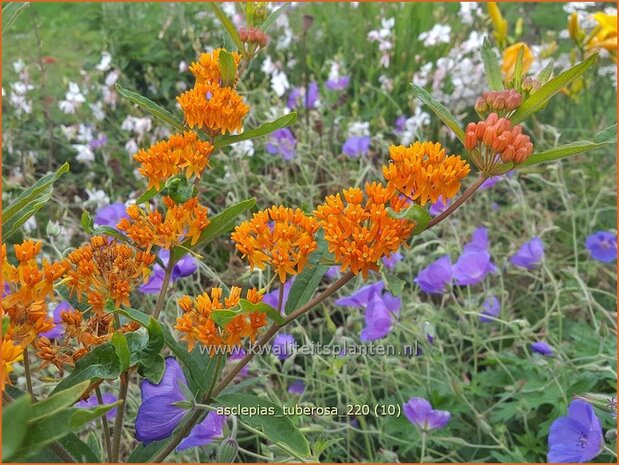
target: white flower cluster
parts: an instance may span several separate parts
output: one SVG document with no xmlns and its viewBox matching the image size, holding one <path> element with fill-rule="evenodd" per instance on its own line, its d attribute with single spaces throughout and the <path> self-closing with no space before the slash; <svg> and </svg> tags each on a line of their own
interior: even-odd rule
<svg viewBox="0 0 619 465">
<path fill-rule="evenodd" d="M 383 18 L 381 21 L 381 28 L 376 30 L 371 30 L 368 34 L 368 40 L 371 42 L 377 42 L 381 53 L 380 65 L 388 69 L 391 59 L 391 52 L 394 46 L 393 41 L 393 30 L 395 26 L 395 18 L 388 18 L 390 19 Z"/>
<path fill-rule="evenodd" d="M 32 113 L 32 100 L 29 99 L 27 94 L 36 87 L 30 83 L 30 76 L 27 68 L 23 60 L 20 59 L 13 63 L 13 67 L 15 71 L 19 76 L 19 80 L 11 84 L 10 83 L 11 91 L 9 97 L 9 102 L 15 109 L 17 115 L 28 114 Z M 3 90 L 3 97 L 4 95 L 4 88 Z"/>
</svg>

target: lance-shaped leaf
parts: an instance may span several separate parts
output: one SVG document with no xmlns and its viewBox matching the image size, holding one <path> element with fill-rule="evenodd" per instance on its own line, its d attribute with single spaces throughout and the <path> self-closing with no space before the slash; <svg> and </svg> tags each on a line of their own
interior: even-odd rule
<svg viewBox="0 0 619 465">
<path fill-rule="evenodd" d="M 426 230 L 431 218 L 429 211 L 420 205 L 416 204 L 412 204 L 406 209 L 399 212 L 396 212 L 389 208 L 387 210 L 389 215 L 397 219 L 405 219 L 415 223 L 415 226 L 411 235 L 417 235 Z"/>
<path fill-rule="evenodd" d="M 202 232 L 197 242 L 192 247 L 191 240 L 185 241 L 182 246 L 173 248 L 171 254 L 171 259 L 174 264 L 191 249 L 199 246 L 203 246 L 217 237 L 229 231 L 234 227 L 237 217 L 255 205 L 255 199 L 251 198 L 228 208 L 219 214 L 210 219 L 210 223 Z"/>
<path fill-rule="evenodd" d="M 247 313 L 258 312 L 266 314 L 268 318 L 275 322 L 282 325 L 285 321 L 281 314 L 277 310 L 271 306 L 263 302 L 253 303 L 245 299 L 240 299 L 239 304 L 240 309 L 243 313 Z"/>
<path fill-rule="evenodd" d="M 136 204 L 140 204 L 144 203 L 148 201 L 157 195 L 158 191 L 156 187 L 152 187 L 146 191 L 142 194 L 136 199 Z"/>
<path fill-rule="evenodd" d="M 115 86 L 118 93 L 136 104 L 141 108 L 152 115 L 159 120 L 168 124 L 177 130 L 183 132 L 185 128 L 182 122 L 170 112 L 159 105 L 153 102 L 149 99 L 135 92 L 129 90 L 116 83 Z"/>
<path fill-rule="evenodd" d="M 260 26 L 263 32 L 267 32 L 267 31 L 276 21 L 279 17 L 287 11 L 291 4 L 290 2 L 286 2 L 280 7 L 272 12 Z"/>
<path fill-rule="evenodd" d="M 520 46 L 519 48 L 517 57 L 514 69 L 513 82 L 513 87 L 519 90 L 522 79 L 523 69 L 523 63 L 525 48 L 525 46 Z"/>
<path fill-rule="evenodd" d="M 455 134 L 464 145 L 464 132 L 459 122 L 455 118 L 447 109 L 447 108 L 435 99 L 423 88 L 411 83 L 412 90 L 413 94 L 434 112 Z"/>
<path fill-rule="evenodd" d="M 80 399 L 90 385 L 90 381 L 84 381 L 69 388 L 54 394 L 45 399 L 33 404 L 31 408 L 28 420 L 32 421 L 40 419 L 46 416 L 52 415 L 66 408 L 71 406 Z"/>
<path fill-rule="evenodd" d="M 236 79 L 237 70 L 232 54 L 222 49 L 219 54 L 219 68 L 222 84 L 225 87 L 233 86 Z"/>
<path fill-rule="evenodd" d="M 12 235 L 33 215 L 51 200 L 53 189 L 53 185 L 61 176 L 69 171 L 69 164 L 65 163 L 54 173 L 50 173 L 44 176 L 37 181 L 30 187 L 25 190 L 12 202 L 2 212 L 2 238 L 4 242 Z"/>
<path fill-rule="evenodd" d="M 554 69 L 554 63 L 552 60 L 547 66 L 542 69 L 538 75 L 537 79 L 542 85 L 546 83 L 550 78 Z"/>
<path fill-rule="evenodd" d="M 94 348 L 88 353 L 77 361 L 72 373 L 61 381 L 51 393 L 56 393 L 62 391 L 86 380 L 94 381 L 98 381 L 106 379 L 115 379 L 121 374 L 121 363 L 115 348 L 112 344 L 108 342 Z"/>
<path fill-rule="evenodd" d="M 381 263 L 380 269 L 380 273 L 388 291 L 395 296 L 400 295 L 406 284 L 405 281 L 397 277 L 393 274 L 386 270 L 384 266 Z"/>
<path fill-rule="evenodd" d="M 209 2 L 210 7 L 222 23 L 227 32 L 239 51 L 245 56 L 245 49 L 241 40 L 238 32 L 236 28 L 217 3 Z"/>
<path fill-rule="evenodd" d="M 500 65 L 498 59 L 487 38 L 485 37 L 482 44 L 481 51 L 481 56 L 485 71 L 486 76 L 490 89 L 499 91 L 504 89 Z"/>
<path fill-rule="evenodd" d="M 287 301 L 285 307 L 285 313 L 289 314 L 307 303 L 315 292 L 321 280 L 331 265 L 327 264 L 333 260 L 332 254 L 328 250 L 328 245 L 324 238 L 324 234 L 321 230 L 316 236 L 317 246 L 316 250 L 311 253 L 303 270 L 295 279 L 290 289 Z"/>
<path fill-rule="evenodd" d="M 220 136 L 215 139 L 214 148 L 217 149 L 239 142 L 263 136 L 271 133 L 277 130 L 294 124 L 297 120 L 297 112 L 291 112 L 281 117 L 274 121 L 267 123 L 265 123 L 256 128 L 244 131 L 243 133 L 236 135 L 230 135 Z"/>
<path fill-rule="evenodd" d="M 528 97 L 514 113 L 510 119 L 513 124 L 517 124 L 538 111 L 544 107 L 551 98 L 563 88 L 582 75 L 594 64 L 598 56 L 597 54 L 593 54 L 582 62 L 572 67 L 548 81 L 541 87 Z"/>
<path fill-rule="evenodd" d="M 30 4 L 29 2 L 11 2 L 6 4 L 2 8 L 2 33 L 4 34 L 12 23 L 17 19 Z"/>
<path fill-rule="evenodd" d="M 2 407 L 2 422 L 4 426 L 2 429 L 2 462 L 6 462 L 11 461 L 18 451 L 26 436 L 27 430 L 27 422 L 30 414 L 31 404 L 30 396 L 24 395 Z"/>
</svg>

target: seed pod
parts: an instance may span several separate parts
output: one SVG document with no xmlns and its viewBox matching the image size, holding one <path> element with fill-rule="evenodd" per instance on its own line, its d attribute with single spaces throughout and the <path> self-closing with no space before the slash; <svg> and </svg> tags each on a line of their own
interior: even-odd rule
<svg viewBox="0 0 619 465">
<path fill-rule="evenodd" d="M 234 438 L 228 437 L 222 441 L 218 449 L 216 458 L 216 462 L 223 463 L 231 463 L 235 460 L 238 453 L 239 448 L 238 443 Z"/>
</svg>

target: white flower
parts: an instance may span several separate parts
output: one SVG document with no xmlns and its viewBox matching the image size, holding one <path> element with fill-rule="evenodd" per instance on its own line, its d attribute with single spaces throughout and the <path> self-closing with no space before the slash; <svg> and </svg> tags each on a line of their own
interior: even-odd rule
<svg viewBox="0 0 619 465">
<path fill-rule="evenodd" d="M 24 95 L 11 92 L 9 99 L 10 103 L 16 108 L 18 114 L 23 114 L 21 113 L 30 114 L 32 111 L 32 102 L 26 99 Z"/>
<path fill-rule="evenodd" d="M 21 58 L 16 61 L 13 64 L 14 71 L 17 73 L 19 73 L 23 71 L 25 67 L 25 63 Z"/>
<path fill-rule="evenodd" d="M 290 87 L 289 81 L 286 75 L 283 71 L 277 71 L 272 74 L 271 81 L 271 87 L 272 89 L 278 97 L 282 97 L 285 93 Z"/>
<path fill-rule="evenodd" d="M 105 50 L 102 54 L 101 60 L 99 64 L 94 67 L 99 71 L 106 71 L 109 67 L 111 63 L 112 59 L 112 57 L 110 53 L 106 51 Z"/>
<path fill-rule="evenodd" d="M 570 14 L 576 12 L 584 10 L 591 6 L 595 6 L 595 2 L 571 2 L 564 4 L 563 9 L 566 13 Z"/>
<path fill-rule="evenodd" d="M 351 122 L 348 127 L 348 136 L 366 136 L 370 135 L 370 122 L 355 121 L 357 122 Z"/>
<path fill-rule="evenodd" d="M 23 227 L 26 233 L 30 234 L 36 229 L 37 225 L 37 224 L 36 220 L 34 216 L 32 216 L 23 224 L 22 228 Z"/>
<path fill-rule="evenodd" d="M 421 33 L 418 38 L 419 40 L 423 41 L 425 46 L 434 46 L 440 43 L 449 43 L 451 39 L 450 37 L 451 31 L 451 26 L 447 25 L 435 24 L 431 30 Z"/>
<path fill-rule="evenodd" d="M 88 198 L 87 203 L 95 205 L 98 209 L 109 204 L 110 200 L 106 193 L 100 189 L 93 190 L 89 189 L 86 189 L 86 194 L 87 192 Z"/>
<path fill-rule="evenodd" d="M 91 142 L 93 140 L 94 136 L 92 128 L 90 125 L 80 124 L 77 133 L 77 140 L 82 143 L 87 144 Z"/>
<path fill-rule="evenodd" d="M 135 118 L 134 125 L 134 130 L 139 136 L 143 136 L 144 134 L 152 129 L 152 121 L 151 119 L 147 117 L 142 117 L 144 118 Z"/>
<path fill-rule="evenodd" d="M 231 144 L 233 153 L 239 156 L 246 156 L 250 157 L 254 155 L 255 150 L 254 149 L 254 145 L 252 140 L 247 140 L 239 142 Z"/>
<path fill-rule="evenodd" d="M 103 111 L 103 106 L 101 102 L 97 102 L 94 104 L 90 104 L 89 106 L 95 119 L 99 121 L 101 121 L 105 118 L 106 114 L 104 110 Z"/>
<path fill-rule="evenodd" d="M 65 100 L 59 102 L 59 107 L 64 113 L 69 114 L 75 114 L 77 109 L 85 102 L 85 98 L 80 91 L 79 86 L 74 82 L 69 82 L 69 90 L 65 96 Z"/>
<path fill-rule="evenodd" d="M 114 70 L 113 70 L 109 73 L 108 74 L 105 79 L 105 85 L 109 87 L 110 87 L 115 84 L 115 83 L 118 79 L 120 75 L 120 70 L 116 69 Z"/>
<path fill-rule="evenodd" d="M 87 144 L 72 144 L 72 147 L 77 151 L 76 160 L 86 164 L 92 163 L 95 159 L 95 155 L 94 153 Z"/>
<path fill-rule="evenodd" d="M 429 125 L 431 120 L 429 114 L 422 111 L 420 107 L 416 107 L 415 110 L 414 115 L 405 120 L 403 133 L 401 135 L 401 145 L 408 145 L 418 138 L 421 129 L 425 126 Z"/>
<path fill-rule="evenodd" d="M 188 66 L 186 62 L 185 61 L 181 61 L 179 64 L 179 72 L 184 72 L 188 70 Z"/>
<path fill-rule="evenodd" d="M 482 13 L 481 7 L 480 9 L 477 2 L 460 2 L 460 9 L 458 15 L 463 23 L 469 25 L 474 22 L 475 17 L 480 16 Z"/>
<path fill-rule="evenodd" d="M 132 138 L 133 139 L 129 139 L 125 145 L 125 148 L 129 155 L 134 155 L 139 149 L 137 142 Z"/>
<path fill-rule="evenodd" d="M 385 75 L 381 75 L 380 77 L 379 75 L 379 81 L 381 85 L 381 88 L 386 91 L 389 92 L 393 90 L 393 79 L 392 79 Z"/>
<path fill-rule="evenodd" d="M 11 88 L 14 93 L 20 95 L 24 95 L 29 91 L 34 89 L 34 86 L 24 82 L 18 81 L 16 82 L 11 84 Z"/>
<path fill-rule="evenodd" d="M 71 140 L 75 138 L 77 133 L 77 126 L 75 125 L 67 126 L 61 125 L 61 130 L 64 136 L 67 140 Z"/>
<path fill-rule="evenodd" d="M 274 64 L 270 56 L 266 55 L 264 60 L 261 66 L 261 71 L 266 74 L 270 75 L 277 71 L 277 69 Z"/>
</svg>

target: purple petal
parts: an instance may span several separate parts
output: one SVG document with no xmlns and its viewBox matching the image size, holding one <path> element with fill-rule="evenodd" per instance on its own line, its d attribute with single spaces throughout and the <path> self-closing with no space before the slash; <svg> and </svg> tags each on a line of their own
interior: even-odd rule
<svg viewBox="0 0 619 465">
<path fill-rule="evenodd" d="M 449 256 L 443 256 L 420 271 L 414 282 L 419 285 L 422 291 L 433 294 L 440 294 L 446 292 L 446 286 L 452 281 L 452 266 Z"/>
<path fill-rule="evenodd" d="M 125 217 L 129 218 L 128 217 L 124 203 L 117 202 L 101 208 L 97 212 L 94 218 L 94 224 L 98 226 L 109 226 L 117 230 L 116 226 L 121 219 Z"/>
<path fill-rule="evenodd" d="M 544 257 L 544 248 L 543 243 L 539 237 L 534 237 L 534 238 L 522 245 L 516 254 L 512 255 L 509 262 L 513 265 L 531 270 L 537 267 Z"/>
<path fill-rule="evenodd" d="M 272 307 L 277 309 L 279 304 L 279 288 L 265 295 L 263 298 L 263 302 Z M 290 291 L 291 288 L 294 281 L 294 278 L 289 280 L 284 284 L 283 299 L 282 298 L 281 312 L 283 313 L 285 312 L 285 308 Z"/>
<path fill-rule="evenodd" d="M 363 307 L 367 305 L 371 295 L 375 292 L 380 293 L 384 287 L 384 283 L 381 281 L 373 284 L 367 285 L 361 288 L 356 292 L 349 296 L 341 298 L 335 301 L 335 305 L 342 306 L 359 307 Z"/>
<path fill-rule="evenodd" d="M 446 411 L 438 410 L 432 410 L 428 415 L 426 421 L 426 429 L 436 429 L 443 428 L 449 421 L 451 416 L 450 412 Z"/>
<path fill-rule="evenodd" d="M 393 314 L 390 312 L 379 294 L 374 293 L 367 306 L 365 314 L 365 327 L 362 331 L 360 337 L 361 341 L 365 342 L 380 339 L 388 335 L 392 328 L 393 320 Z"/>
<path fill-rule="evenodd" d="M 83 408 L 87 409 L 97 407 L 100 405 L 105 405 L 112 404 L 117 401 L 117 397 L 110 393 L 102 393 L 102 404 L 99 403 L 96 395 L 92 394 L 88 399 L 79 401 L 74 406 L 78 408 Z M 110 420 L 114 419 L 117 411 L 116 407 L 106 412 L 106 419 Z"/>
<path fill-rule="evenodd" d="M 469 285 L 474 285 L 480 283 L 488 273 L 492 272 L 495 268 L 491 262 L 489 253 L 485 251 L 471 252 L 466 252 L 460 256 L 458 260 L 453 267 L 453 276 L 457 284 L 462 286 Z"/>
<path fill-rule="evenodd" d="M 291 383 L 288 389 L 288 392 L 292 394 L 301 395 L 304 393 L 305 389 L 305 385 L 303 381 L 301 380 L 296 380 L 292 383 Z"/>
<path fill-rule="evenodd" d="M 488 296 L 482 304 L 485 310 L 482 313 L 482 315 L 486 315 L 492 317 L 499 317 L 501 309 L 499 300 L 494 296 Z M 484 316 L 480 316 L 480 322 L 484 323 L 488 323 L 494 321 L 492 318 L 488 318 Z"/>
<path fill-rule="evenodd" d="M 608 263 L 617 260 L 617 235 L 610 232 L 603 231 L 599 231 L 586 237 L 586 246 L 592 258 L 604 263 Z"/>
<path fill-rule="evenodd" d="M 173 269 L 172 275 L 173 279 L 177 279 L 187 277 L 195 273 L 197 269 L 197 262 L 190 254 L 186 254 L 176 263 Z"/>
<path fill-rule="evenodd" d="M 425 424 L 427 417 L 432 410 L 432 406 L 426 399 L 419 397 L 412 397 L 408 402 L 404 404 L 403 409 L 405 415 L 410 422 L 414 425 L 421 427 Z"/>
<path fill-rule="evenodd" d="M 401 253 L 400 252 L 396 252 L 387 257 L 383 257 L 382 261 L 384 266 L 390 271 L 394 269 L 396 264 L 401 261 L 403 257 Z"/>
<path fill-rule="evenodd" d="M 289 334 L 284 333 L 280 333 L 275 336 L 273 341 L 272 348 L 272 353 L 278 357 L 282 361 L 289 357 L 294 349 L 295 340 L 293 336 Z"/>
<path fill-rule="evenodd" d="M 477 252 L 482 251 L 488 251 L 489 247 L 488 229 L 484 227 L 479 227 L 472 233 L 471 241 L 464 245 L 463 250 L 465 252 L 469 252 L 473 251 Z"/>
<path fill-rule="evenodd" d="M 335 79 L 330 79 L 325 82 L 325 86 L 330 90 L 333 91 L 337 91 L 345 89 L 348 85 L 350 80 L 350 76 L 340 76 L 339 78 Z"/>
<path fill-rule="evenodd" d="M 204 420 L 195 426 L 190 433 L 178 446 L 176 450 L 179 451 L 194 447 L 204 446 L 210 443 L 215 439 L 223 436 L 223 430 L 227 416 L 220 415 L 213 411 L 212 411 L 207 414 Z"/>
<path fill-rule="evenodd" d="M 446 211 L 450 204 L 451 204 L 451 200 L 447 200 L 447 202 L 443 201 L 442 195 L 441 197 L 440 195 L 436 202 L 431 205 L 429 209 L 429 213 L 433 216 L 437 216 L 441 214 L 445 211 Z"/>
<path fill-rule="evenodd" d="M 342 147 L 342 152 L 352 158 L 356 158 L 367 155 L 369 151 L 370 141 L 370 136 L 352 136 L 347 139 Z"/>
<path fill-rule="evenodd" d="M 147 444 L 153 441 L 163 439 L 167 437 L 172 433 L 187 411 L 171 404 L 179 399 L 172 401 L 169 395 L 156 395 L 143 400 L 138 410 L 135 426 L 136 430 L 135 436 L 138 440 Z"/>
<path fill-rule="evenodd" d="M 546 356 L 553 356 L 554 352 L 551 346 L 544 342 L 540 341 L 541 342 L 536 342 L 530 345 L 531 350 L 539 354 Z"/>
<path fill-rule="evenodd" d="M 146 294 L 156 294 L 160 292 L 162 287 L 165 273 L 159 266 L 155 267 L 153 272 L 150 276 L 148 281 L 139 288 L 139 292 Z"/>
<path fill-rule="evenodd" d="M 143 401 L 155 396 L 167 396 L 170 403 L 184 400 L 183 393 L 180 384 L 188 385 L 185 376 L 180 366 L 174 357 L 167 357 L 165 360 L 166 368 L 163 376 L 161 380 L 158 384 L 154 384 L 147 380 L 143 380 L 141 384 L 141 393 Z"/>
</svg>

